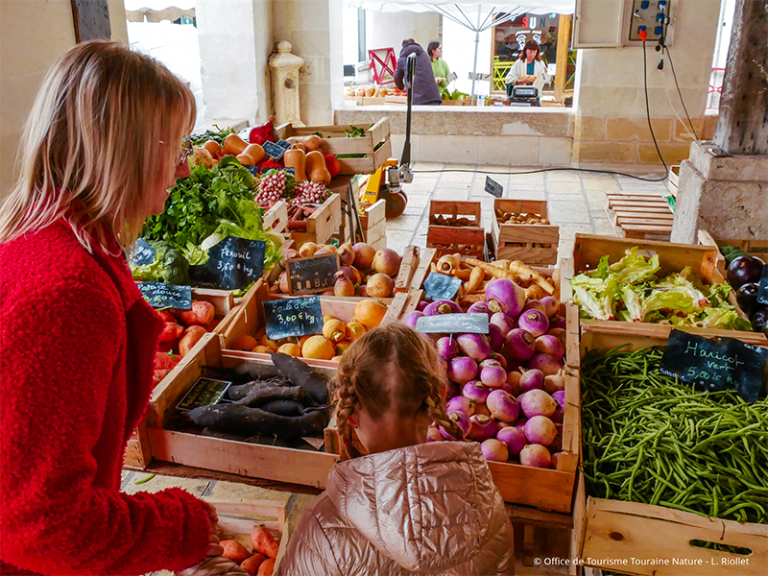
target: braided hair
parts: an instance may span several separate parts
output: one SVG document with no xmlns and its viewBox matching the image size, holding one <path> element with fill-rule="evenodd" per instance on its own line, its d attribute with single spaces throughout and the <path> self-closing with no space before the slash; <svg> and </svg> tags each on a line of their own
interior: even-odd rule
<svg viewBox="0 0 768 576">
<path fill-rule="evenodd" d="M 402 417 L 414 416 L 425 410 L 434 421 L 455 437 L 460 438 L 461 433 L 456 424 L 448 418 L 442 399 L 447 383 L 434 346 L 415 331 L 401 323 L 391 323 L 384 327 L 374 328 L 355 341 L 341 358 L 337 375 L 331 384 L 337 398 L 336 415 L 338 429 L 343 442 L 343 448 L 349 457 L 358 457 L 361 453 L 352 445 L 352 428 L 348 423 L 357 406 L 362 407 L 375 421 L 394 409 Z"/>
</svg>

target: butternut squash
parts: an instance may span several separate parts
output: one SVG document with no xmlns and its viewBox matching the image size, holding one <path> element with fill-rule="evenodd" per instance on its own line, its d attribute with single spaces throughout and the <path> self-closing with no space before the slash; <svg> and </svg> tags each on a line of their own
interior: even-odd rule
<svg viewBox="0 0 768 576">
<path fill-rule="evenodd" d="M 253 157 L 249 154 L 244 152 L 236 156 L 236 158 L 242 165 L 247 166 L 247 165 L 252 166 L 256 165 L 257 163 Z"/>
<path fill-rule="evenodd" d="M 214 140 L 208 140 L 203 144 L 202 148 L 206 149 L 212 156 L 214 158 L 219 157 L 222 153 L 222 147 Z"/>
<path fill-rule="evenodd" d="M 263 148 L 258 144 L 248 144 L 248 146 L 244 149 L 243 153 L 249 155 L 254 160 L 254 164 L 259 164 L 265 155 Z"/>
<path fill-rule="evenodd" d="M 298 149 L 304 151 L 306 154 L 306 147 L 302 144 L 298 143 L 294 143 L 290 149 Z"/>
<path fill-rule="evenodd" d="M 295 174 L 295 182 L 303 182 L 307 180 L 305 165 L 306 155 L 304 151 L 297 149 L 289 149 L 284 153 L 283 158 L 285 166 L 294 168 Z"/>
<path fill-rule="evenodd" d="M 248 143 L 246 142 L 236 134 L 230 134 L 225 138 L 224 143 L 224 149 L 227 153 L 236 155 L 242 154 L 248 145 Z"/>
<path fill-rule="evenodd" d="M 312 183 L 322 183 L 327 186 L 331 183 L 331 176 L 326 166 L 325 159 L 320 151 L 311 151 L 306 154 L 305 164 L 307 177 Z"/>
<path fill-rule="evenodd" d="M 323 141 L 318 136 L 314 135 L 310 135 L 308 136 L 295 136 L 287 138 L 287 141 L 296 144 L 303 144 L 307 151 L 319 150 Z"/>
</svg>

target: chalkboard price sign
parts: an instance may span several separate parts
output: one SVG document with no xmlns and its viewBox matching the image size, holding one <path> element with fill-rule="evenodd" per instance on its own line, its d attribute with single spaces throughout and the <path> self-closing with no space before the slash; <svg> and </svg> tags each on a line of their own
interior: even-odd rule
<svg viewBox="0 0 768 576">
<path fill-rule="evenodd" d="M 179 403 L 177 409 L 185 411 L 191 410 L 198 407 L 217 404 L 224 396 L 224 395 L 233 382 L 212 379 L 201 377 L 197 381 Z"/>
<path fill-rule="evenodd" d="M 272 341 L 290 337 L 299 337 L 314 334 L 322 334 L 323 326 L 323 317 L 320 300 L 318 296 L 264 301 L 263 306 L 265 318 L 267 337 Z"/>
<path fill-rule="evenodd" d="M 135 247 L 131 254 L 131 260 L 138 266 L 151 264 L 156 259 L 156 251 L 147 241 L 141 238 L 136 241 Z"/>
<path fill-rule="evenodd" d="M 761 277 L 759 284 L 757 299 L 758 303 L 765 305 L 768 305 L 768 264 L 763 266 Z"/>
<path fill-rule="evenodd" d="M 166 308 L 168 307 L 187 310 L 191 309 L 192 298 L 190 287 L 157 282 L 142 282 L 137 285 L 144 299 L 154 308 Z"/>
<path fill-rule="evenodd" d="M 662 374 L 672 377 L 676 377 L 683 382 L 696 384 L 713 391 L 734 390 L 748 402 L 756 401 L 761 387 L 768 357 L 768 349 L 747 344 L 731 338 L 712 339 L 677 330 L 672 330 L 668 339 L 660 365 L 659 370 Z"/>
<path fill-rule="evenodd" d="M 433 301 L 442 300 L 451 300 L 456 294 L 462 283 L 461 279 L 455 277 L 434 272 L 432 272 L 424 282 L 424 286 L 427 298 Z"/>
<path fill-rule="evenodd" d="M 444 333 L 449 334 L 468 333 L 487 334 L 489 331 L 489 319 L 487 314 L 481 313 L 466 313 L 462 314 L 446 314 L 420 317 L 417 321 L 416 330 L 422 333 Z"/>
<path fill-rule="evenodd" d="M 287 262 L 289 281 L 289 291 L 290 295 L 301 294 L 308 294 L 326 291 L 333 288 L 336 280 L 335 275 L 339 270 L 339 256 L 335 254 L 315 256 L 291 260 Z"/>
<path fill-rule="evenodd" d="M 280 139 L 276 144 L 286 150 L 290 149 L 293 145 L 292 143 L 287 141 L 288 140 Z"/>
<path fill-rule="evenodd" d="M 487 176 L 486 175 L 485 187 L 485 191 L 497 198 L 502 198 L 504 189 L 502 185 L 494 180 Z"/>
<path fill-rule="evenodd" d="M 198 266 L 190 266 L 190 277 L 195 285 L 208 286 L 229 290 L 241 289 L 259 279 L 263 274 L 266 245 L 264 241 L 256 241 L 229 236 L 208 250 L 209 260 L 206 264 Z"/>
<path fill-rule="evenodd" d="M 268 141 L 263 144 L 263 148 L 266 154 L 275 160 L 279 160 L 283 155 L 287 149 L 280 145 L 270 141 Z"/>
</svg>

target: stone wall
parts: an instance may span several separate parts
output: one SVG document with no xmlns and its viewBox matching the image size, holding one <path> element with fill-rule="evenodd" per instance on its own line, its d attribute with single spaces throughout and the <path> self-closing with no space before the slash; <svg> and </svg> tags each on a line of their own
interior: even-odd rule
<svg viewBox="0 0 768 576">
<path fill-rule="evenodd" d="M 574 161 L 581 164 L 598 163 L 659 164 L 658 158 L 647 122 L 643 81 L 643 50 L 638 46 L 616 49 L 584 49 L 579 51 L 575 85 Z M 712 138 L 717 116 L 704 116 L 720 11 L 720 0 L 678 0 L 673 44 L 670 49 L 678 79 L 685 102 L 700 139 Z M 668 57 L 662 71 L 657 69 L 660 58 L 654 43 L 647 43 L 647 57 L 649 104 L 654 131 L 662 154 L 669 165 L 676 164 L 687 157 L 693 137 L 675 115 L 675 111 L 685 120 L 685 115 L 679 100 Z"/>
</svg>

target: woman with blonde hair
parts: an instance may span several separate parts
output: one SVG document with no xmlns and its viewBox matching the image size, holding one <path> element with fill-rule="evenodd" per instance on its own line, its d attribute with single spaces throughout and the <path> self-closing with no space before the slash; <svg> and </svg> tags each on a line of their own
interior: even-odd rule
<svg viewBox="0 0 768 576">
<path fill-rule="evenodd" d="M 160 569 L 183 570 L 222 550 L 215 535 L 216 513 L 209 505 L 180 489 L 130 495 L 120 492 L 122 463 L 127 440 L 145 412 L 151 391 L 153 359 L 163 321 L 141 298 L 122 253 L 134 243 L 147 216 L 161 212 L 170 186 L 190 173 L 183 142 L 195 123 L 195 102 L 189 89 L 162 65 L 147 57 L 110 42 L 87 42 L 70 49 L 50 69 L 30 113 L 21 145 L 21 176 L 0 212 L 0 497 L 4 506 L 0 520 L 0 574 L 142 574 Z"/>
</svg>

